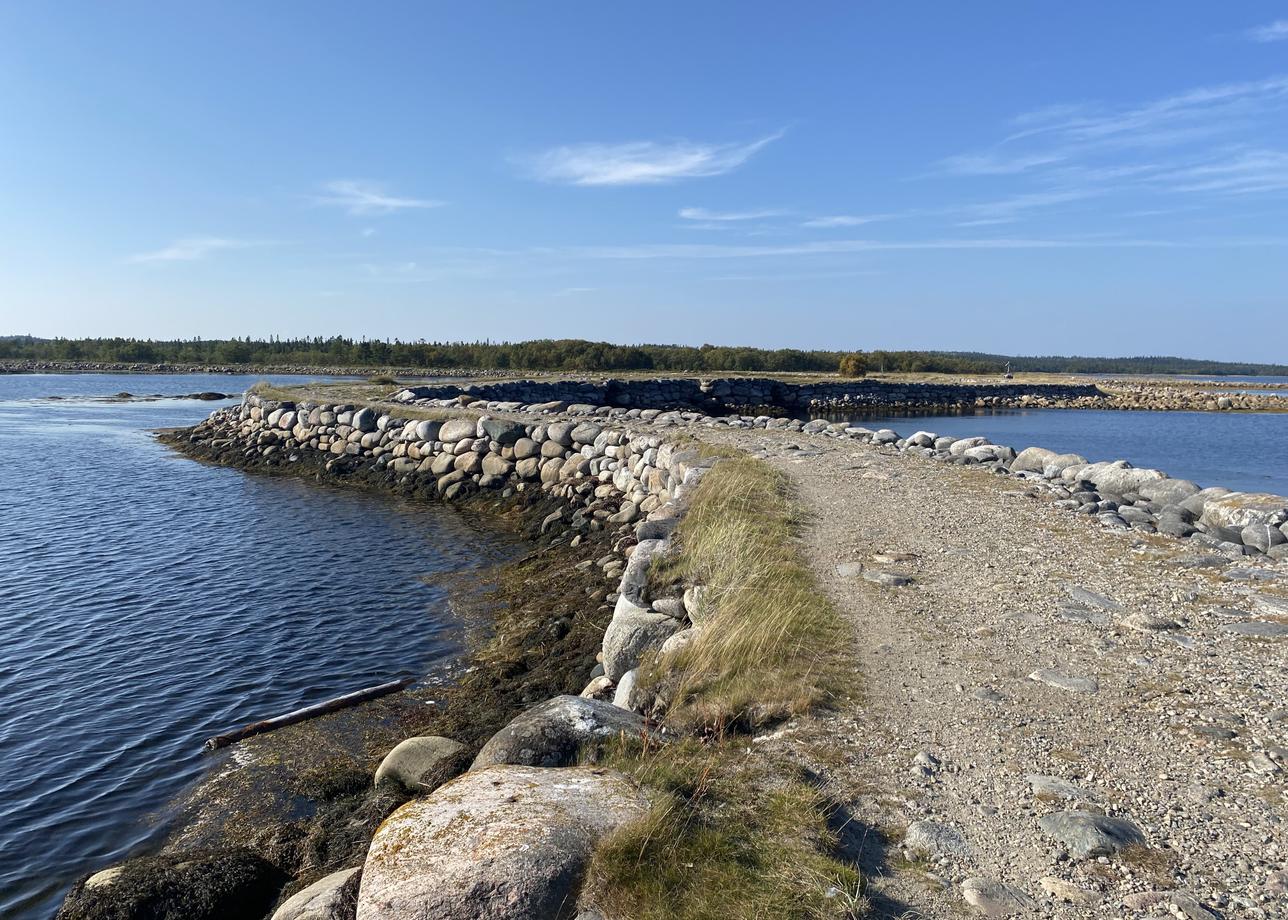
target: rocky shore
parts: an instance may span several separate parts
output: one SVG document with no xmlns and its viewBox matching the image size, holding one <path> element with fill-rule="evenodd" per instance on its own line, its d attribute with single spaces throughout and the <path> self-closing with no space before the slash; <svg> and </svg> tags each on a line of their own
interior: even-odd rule
<svg viewBox="0 0 1288 920">
<path fill-rule="evenodd" d="M 702 628 L 702 586 L 652 583 L 649 566 L 665 556 L 693 489 L 716 461 L 685 444 L 598 418 L 532 421 L 498 417 L 398 418 L 367 407 L 274 402 L 250 394 L 240 406 L 218 411 L 180 438 L 186 450 L 214 462 L 269 468 L 312 463 L 331 477 L 354 476 L 459 502 L 484 492 L 518 502 L 538 492 L 556 506 L 539 521 L 538 535 L 565 540 L 570 548 L 611 540 L 609 551 L 583 560 L 578 569 L 598 569 L 616 588 L 594 668 L 565 678 L 580 689 L 529 707 L 475 749 L 446 736 L 414 736 L 393 747 L 375 772 L 373 788 L 425 795 L 394 811 L 376 830 L 363 864 L 339 869 L 295 892 L 290 867 L 253 848 L 193 848 L 184 872 L 175 872 L 177 856 L 145 857 L 83 879 L 66 901 L 59 917 L 138 916 L 199 895 L 211 905 L 186 917 L 265 916 L 276 899 L 275 920 L 333 916 L 388 917 L 573 916 L 578 899 L 577 882 L 599 837 L 645 812 L 648 803 L 633 784 L 613 773 L 577 765 L 598 743 L 649 736 L 654 696 L 635 680 L 642 660 L 680 648 Z"/>
<path fill-rule="evenodd" d="M 417 734 L 393 747 L 375 773 L 373 787 L 416 795 L 379 823 L 361 861 L 294 878 L 260 853 L 204 853 L 185 864 L 201 879 L 222 878 L 230 898 L 261 897 L 261 916 L 301 918 L 605 917 L 580 882 L 598 841 L 648 812 L 648 795 L 621 773 L 580 763 L 612 739 L 660 740 L 665 701 L 640 677 L 642 664 L 669 659 L 709 625 L 703 584 L 655 580 L 698 483 L 721 461 L 695 446 L 704 441 L 732 444 L 786 468 L 818 471 L 799 480 L 814 509 L 821 579 L 855 617 L 857 643 L 872 606 L 914 604 L 934 571 L 949 593 L 1001 564 L 995 552 L 970 559 L 971 528 L 991 526 L 1021 540 L 1004 504 L 1008 495 L 1041 502 L 1021 515 L 1033 542 L 1064 518 L 1166 554 L 1175 546 L 1185 576 L 1222 575 L 1215 636 L 1272 650 L 1288 638 L 1288 598 L 1257 588 L 1241 606 L 1225 594 L 1276 582 L 1288 557 L 1288 498 L 1210 488 L 1148 470 L 1030 447 L 1019 451 L 978 438 L 954 438 L 760 414 L 714 413 L 732 402 L 783 393 L 699 383 L 696 400 L 690 385 L 655 380 L 639 390 L 526 382 L 444 389 L 404 389 L 379 407 L 279 402 L 252 395 L 183 434 L 185 450 L 213 461 L 273 470 L 311 464 L 325 476 L 408 490 L 446 500 L 550 501 L 535 529 L 574 548 L 609 545 L 577 566 L 598 571 L 614 586 L 594 668 L 568 677 L 571 691 L 535 703 L 483 740 Z M 1214 779 L 1235 793 L 1267 848 L 1255 862 L 1244 849 L 1202 848 L 1195 826 L 1156 811 L 1140 772 L 1119 763 L 1131 797 L 1109 806 L 1089 787 L 1112 766 L 1071 771 L 1051 752 L 1028 770 L 1044 808 L 1024 835 L 1044 843 L 1010 862 L 975 826 L 999 813 L 973 771 L 983 762 L 1003 771 L 994 751 L 944 742 L 909 751 L 910 739 L 854 745 L 845 719 L 879 721 L 882 733 L 901 739 L 900 717 L 952 736 L 951 703 L 910 711 L 878 656 L 859 653 L 870 678 L 880 675 L 872 709 L 801 720 L 756 740 L 758 750 L 798 760 L 825 783 L 863 784 L 836 753 L 854 749 L 913 778 L 883 791 L 906 826 L 885 835 L 903 850 L 911 872 L 863 862 L 878 902 L 949 917 L 955 900 L 985 916 L 1151 916 L 1160 911 L 1205 920 L 1234 909 L 1249 917 L 1269 918 L 1288 889 L 1275 809 L 1288 752 L 1275 738 L 1284 719 L 1203 690 L 1205 708 L 1190 716 L 1182 699 L 1172 709 L 1210 745 L 1250 735 L 1238 758 L 1250 779 Z M 1087 559 L 1068 562 L 1093 586 L 1072 585 L 1056 622 L 1117 632 L 1197 653 L 1183 680 L 1201 682 L 1210 663 L 1180 633 L 1191 618 L 1162 611 L 1132 576 L 1108 589 L 1092 577 L 1101 550 L 1087 546 Z M 894 523 L 900 511 L 826 507 L 831 482 L 876 507 L 902 475 L 971 509 L 949 525 L 968 545 L 931 565 L 932 544 Z M 167 863 L 124 864 L 83 880 L 62 909 L 66 920 L 121 915 L 142 874 L 163 872 L 169 897 L 195 882 Z M 1066 662 L 1037 629 L 1022 636 L 1035 665 L 1021 677 L 1065 699 L 1109 697 L 1120 678 L 1096 675 L 1081 652 Z M 975 494 L 937 485 L 936 465 L 1010 486 Z M 970 704 L 980 725 L 989 725 L 990 705 L 1015 715 L 1005 694 L 983 684 Z M 1110 748 L 1149 765 L 1162 756 L 1117 734 L 1106 716 Z M 837 789 L 857 813 L 884 821 L 890 802 Z M 1008 612 L 962 596 L 982 637 Z M 1242 860 L 1221 890 L 1209 884 L 1214 853 Z M 1062 733 L 1078 716 L 1061 708 L 1059 726 L 1026 721 L 1027 731 Z M 940 799 L 959 770 L 973 781 L 960 799 Z M 890 640 L 910 668 L 922 669 L 916 644 Z M 870 542 L 853 532 L 881 535 L 861 559 L 835 547 Z M 1223 687 L 1244 687 L 1251 677 L 1216 670 Z M 1158 777 L 1171 783 L 1180 768 L 1168 757 Z M 1223 706 L 1238 711 L 1239 728 L 1215 713 Z M 614 405 L 627 399 L 671 402 L 671 406 Z M 1046 582 L 1029 592 L 1048 603 Z M 795 397 L 815 406 L 817 389 Z M 1254 809 L 1247 796 L 1269 789 Z M 1133 667 L 1153 668 L 1146 651 Z M 1073 750 L 1095 742 L 1078 734 Z M 950 660 L 975 653 L 953 647 Z M 916 507 L 914 490 L 899 507 Z M 1040 870 L 1038 851 L 1054 862 Z M 1119 647 L 1105 639 L 1098 655 Z"/>
</svg>

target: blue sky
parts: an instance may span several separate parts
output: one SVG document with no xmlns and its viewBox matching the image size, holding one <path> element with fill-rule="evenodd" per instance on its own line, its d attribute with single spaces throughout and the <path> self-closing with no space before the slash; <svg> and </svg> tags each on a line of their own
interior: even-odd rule
<svg viewBox="0 0 1288 920">
<path fill-rule="evenodd" d="M 839 348 L 937 348 L 1034 353 L 1155 354 L 1284 361 L 1288 328 L 1288 4 L 1280 3 L 608 3 L 0 3 L 0 331 L 43 335 L 242 336 L 334 334 L 429 339 L 558 337 Z"/>
</svg>

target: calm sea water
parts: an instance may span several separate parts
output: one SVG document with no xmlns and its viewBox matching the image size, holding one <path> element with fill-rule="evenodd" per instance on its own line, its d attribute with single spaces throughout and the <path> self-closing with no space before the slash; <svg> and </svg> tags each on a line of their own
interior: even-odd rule
<svg viewBox="0 0 1288 920">
<path fill-rule="evenodd" d="M 219 376 L 0 375 L 0 771 L 0 918 L 48 918 L 73 878 L 148 845 L 161 832 L 156 812 L 203 773 L 202 740 L 219 731 L 392 678 L 423 674 L 459 653 L 458 627 L 442 589 L 427 585 L 422 576 L 467 569 L 512 556 L 515 544 L 442 507 L 420 505 L 207 466 L 176 456 L 153 440 L 150 429 L 195 423 L 220 404 L 184 400 L 119 403 L 83 398 L 121 393 L 237 392 L 257 379 Z"/>
<path fill-rule="evenodd" d="M 1160 469 L 1175 478 L 1190 479 L 1203 486 L 1217 486 L 1246 491 L 1265 491 L 1288 496 L 1288 414 L 1270 413 L 1163 412 L 1090 410 L 1038 410 L 977 410 L 974 414 L 909 416 L 869 415 L 843 416 L 865 427 L 889 427 L 906 437 L 919 430 L 960 437 L 981 436 L 1018 450 L 1033 446 L 1080 454 L 1092 461 L 1127 459 L 1135 466 Z"/>
</svg>

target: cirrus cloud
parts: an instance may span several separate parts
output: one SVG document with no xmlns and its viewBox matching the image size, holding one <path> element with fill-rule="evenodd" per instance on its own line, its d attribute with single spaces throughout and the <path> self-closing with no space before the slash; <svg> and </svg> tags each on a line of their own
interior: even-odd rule
<svg viewBox="0 0 1288 920">
<path fill-rule="evenodd" d="M 424 199 L 396 196 L 388 193 L 381 184 L 367 180 L 346 179 L 329 181 L 323 186 L 326 194 L 314 197 L 318 204 L 342 207 L 352 216 L 374 216 L 391 214 L 402 210 L 435 208 L 443 206 L 445 202 L 433 199 Z"/>
<path fill-rule="evenodd" d="M 547 182 L 587 186 L 606 186 L 663 184 L 686 179 L 720 175 L 738 168 L 767 145 L 782 137 L 784 132 L 779 132 L 745 143 L 708 143 L 683 140 L 669 142 L 637 141 L 613 144 L 591 143 L 556 147 L 526 159 L 523 163 L 535 178 Z"/>
</svg>

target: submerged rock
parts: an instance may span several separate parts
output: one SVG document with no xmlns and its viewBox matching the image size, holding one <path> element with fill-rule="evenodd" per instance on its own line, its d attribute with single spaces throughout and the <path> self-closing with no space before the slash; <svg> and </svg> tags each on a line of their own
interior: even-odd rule
<svg viewBox="0 0 1288 920">
<path fill-rule="evenodd" d="M 286 879 L 277 868 L 247 849 L 200 851 L 159 856 L 138 857 L 90 877 L 72 888 L 57 915 L 57 920 L 133 920 L 138 917 L 150 920 L 226 920 L 231 917 L 261 917 L 268 913 Z"/>
<path fill-rule="evenodd" d="M 357 920 L 543 920 L 575 917 L 578 884 L 596 841 L 608 832 L 645 814 L 647 802 L 621 774 L 584 767 L 557 769 L 504 765 L 468 773 L 425 797 L 405 805 L 384 823 L 372 841 L 363 872 L 357 908 Z"/>
</svg>

